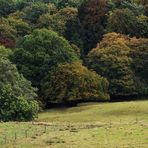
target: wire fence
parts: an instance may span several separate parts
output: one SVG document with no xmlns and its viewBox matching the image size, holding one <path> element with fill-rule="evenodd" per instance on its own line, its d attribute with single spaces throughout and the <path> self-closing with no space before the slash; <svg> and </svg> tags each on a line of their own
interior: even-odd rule
<svg viewBox="0 0 148 148">
<path fill-rule="evenodd" d="M 15 132 L 8 133 L 4 133 L 4 131 L 0 136 L 0 146 L 10 144 L 8 143 L 14 142 L 20 139 L 31 138 L 33 138 L 37 136 L 40 136 L 46 133 L 47 131 L 47 125 L 41 125 L 43 126 L 39 125 L 41 126 L 36 125 L 32 125 L 32 126 L 31 128 L 29 124 L 28 127 L 28 128 L 20 130 L 15 130 Z"/>
<path fill-rule="evenodd" d="M 69 134 L 72 133 L 79 131 L 77 130 L 86 129 L 90 129 L 104 127 L 102 128 L 106 129 L 106 144 L 105 145 L 109 147 L 109 144 L 111 147 L 110 139 L 107 138 L 108 136 L 109 131 L 108 130 L 113 127 L 117 125 L 115 124 L 122 125 L 129 125 L 136 124 L 138 125 L 142 123 L 136 115 L 135 121 L 127 122 L 122 119 L 122 121 L 120 118 L 118 122 L 114 122 L 113 120 L 108 120 L 108 122 L 97 124 L 99 123 L 93 124 L 81 123 L 75 124 L 77 123 L 66 123 L 62 125 L 56 124 L 51 124 L 45 123 L 35 122 L 27 125 L 29 126 L 23 129 L 19 130 L 16 129 L 9 133 L 5 132 L 1 133 L 1 130 L 0 133 L 0 146 L 4 146 L 15 142 L 24 139 L 31 138 L 35 138 L 44 134 L 49 134 L 49 133 L 57 130 L 57 132 L 67 130 L 69 131 Z M 135 147 L 143 148 L 145 147 L 145 143 L 139 141 L 135 142 L 134 143 Z M 123 147 L 126 147 L 131 146 L 131 148 L 134 147 L 133 145 L 126 143 L 128 144 L 123 144 L 122 148 Z M 101 143 L 99 147 L 101 148 Z M 70 136 L 72 135 L 68 135 Z M 118 145 L 117 146 L 118 148 Z"/>
</svg>

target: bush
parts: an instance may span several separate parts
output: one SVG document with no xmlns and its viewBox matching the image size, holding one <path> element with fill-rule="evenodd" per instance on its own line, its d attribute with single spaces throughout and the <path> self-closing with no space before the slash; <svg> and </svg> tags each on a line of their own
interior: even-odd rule
<svg viewBox="0 0 148 148">
<path fill-rule="evenodd" d="M 39 108 L 37 101 L 34 100 L 36 97 L 35 89 L 33 88 L 32 87 L 30 82 L 26 80 L 23 76 L 19 74 L 15 66 L 16 65 L 11 64 L 10 61 L 1 57 L 0 60 L 0 120 L 6 121 L 15 120 L 21 120 L 25 121 L 34 119 L 37 115 Z"/>
<path fill-rule="evenodd" d="M 20 96 L 16 97 L 15 92 L 12 88 L 12 85 L 5 85 L 0 91 L 0 108 L 1 106 L 0 113 L 0 120 L 3 121 L 29 121 L 37 117 L 37 115 L 39 108 L 37 101 L 31 100 L 27 100 L 24 96 Z"/>
</svg>

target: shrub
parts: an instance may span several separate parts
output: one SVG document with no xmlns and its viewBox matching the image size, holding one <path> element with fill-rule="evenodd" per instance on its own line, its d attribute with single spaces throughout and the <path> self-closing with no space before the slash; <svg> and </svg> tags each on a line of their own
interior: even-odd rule
<svg viewBox="0 0 148 148">
<path fill-rule="evenodd" d="M 15 66 L 16 65 L 11 64 L 9 60 L 2 57 L 0 59 L 0 120 L 6 121 L 13 120 L 30 120 L 34 119 L 37 115 L 39 108 L 37 101 L 34 100 L 36 97 L 35 89 L 33 88 L 32 87 L 30 82 L 26 80 L 23 76 L 19 74 Z"/>
</svg>

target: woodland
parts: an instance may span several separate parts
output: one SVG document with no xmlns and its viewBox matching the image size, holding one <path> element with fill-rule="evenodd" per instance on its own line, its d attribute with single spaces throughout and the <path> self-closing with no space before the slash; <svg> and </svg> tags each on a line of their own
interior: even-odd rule
<svg viewBox="0 0 148 148">
<path fill-rule="evenodd" d="M 40 111 L 52 107 L 53 104 L 66 104 L 75 105 L 79 102 L 102 102 L 116 100 L 125 100 L 133 98 L 141 99 L 148 96 L 148 0 L 0 0 L 0 121 L 29 121 L 35 119 Z"/>
</svg>

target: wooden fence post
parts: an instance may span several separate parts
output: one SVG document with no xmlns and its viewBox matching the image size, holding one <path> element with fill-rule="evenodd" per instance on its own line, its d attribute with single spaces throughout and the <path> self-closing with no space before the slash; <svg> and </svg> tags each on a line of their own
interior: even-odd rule
<svg viewBox="0 0 148 148">
<path fill-rule="evenodd" d="M 47 129 L 46 124 L 44 128 L 44 133 L 46 133 L 46 129 L 47 131 L 46 127 Z"/>
<path fill-rule="evenodd" d="M 4 143 L 7 144 L 7 136 L 5 135 L 4 139 Z"/>
<path fill-rule="evenodd" d="M 27 130 L 25 130 L 25 136 L 27 139 L 28 135 Z"/>
<path fill-rule="evenodd" d="M 15 141 L 17 138 L 17 133 L 15 132 L 14 137 Z"/>
<path fill-rule="evenodd" d="M 36 127 L 35 134 L 37 137 L 37 129 Z"/>
</svg>

